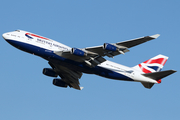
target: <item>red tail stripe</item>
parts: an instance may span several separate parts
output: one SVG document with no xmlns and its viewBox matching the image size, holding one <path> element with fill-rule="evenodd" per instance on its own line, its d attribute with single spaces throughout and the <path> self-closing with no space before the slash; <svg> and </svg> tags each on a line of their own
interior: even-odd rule
<svg viewBox="0 0 180 120">
<path fill-rule="evenodd" d="M 139 65 L 140 69 L 145 73 L 152 73 L 152 72 L 146 69 L 140 64 Z M 161 79 L 157 80 L 155 80 L 159 83 L 157 84 L 161 83 Z"/>
<path fill-rule="evenodd" d="M 140 69 L 145 73 L 150 73 L 152 72 L 146 69 L 140 64 L 139 65 Z"/>
<path fill-rule="evenodd" d="M 163 58 L 158 58 L 160 59 L 153 59 L 155 60 L 151 59 L 144 62 L 145 63 L 149 64 L 156 63 L 163 65 L 166 63 L 167 59 Z"/>
<path fill-rule="evenodd" d="M 161 83 L 161 79 L 160 79 L 156 81 L 159 83 L 157 84 Z"/>
</svg>

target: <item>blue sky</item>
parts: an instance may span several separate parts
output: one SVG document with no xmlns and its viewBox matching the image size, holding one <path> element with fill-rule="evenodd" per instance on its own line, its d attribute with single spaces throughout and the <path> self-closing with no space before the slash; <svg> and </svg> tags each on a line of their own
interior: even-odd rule
<svg viewBox="0 0 180 120">
<path fill-rule="evenodd" d="M 37 120 L 41 119 L 46 120 L 70 120 L 74 119 L 83 120 L 110 120 L 128 119 L 149 120 L 157 120 L 162 119 L 167 120 L 171 119 L 175 120 L 179 120 L 180 102 L 179 84 L 180 86 L 179 72 L 167 77 L 162 80 L 162 84 L 156 85 L 150 90 L 143 87 L 140 83 L 119 81 L 108 79 L 93 75 L 84 74 L 80 81 L 81 85 L 85 88 L 81 91 L 68 88 L 69 89 L 60 88 L 52 85 L 52 78 L 42 75 L 43 68 L 49 67 L 48 62 L 38 57 L 21 51 L 11 46 L 1 37 L 1 49 L 0 102 L 0 120 Z M 180 59 L 179 54 L 180 34 L 180 17 L 179 13 L 180 9 L 180 0 L 135 0 L 83 0 L 68 0 L 64 1 L 60 0 L 33 0 L 29 1 L 19 0 L 2 0 L 0 10 L 0 34 L 18 29 L 29 31 L 55 40 L 71 47 L 76 47 L 81 48 L 101 45 L 106 42 L 113 43 L 149 35 L 158 34 L 162 35 L 157 39 L 130 49 L 130 51 L 124 55 L 120 55 L 112 59 L 108 59 L 121 64 L 131 67 L 159 54 L 167 55 L 169 58 L 163 70 L 174 69 L 180 71 L 179 64 Z"/>
</svg>

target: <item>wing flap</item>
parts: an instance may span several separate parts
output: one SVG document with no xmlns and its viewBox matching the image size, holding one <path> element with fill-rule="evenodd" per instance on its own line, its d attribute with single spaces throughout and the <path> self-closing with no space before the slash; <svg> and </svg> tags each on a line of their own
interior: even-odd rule
<svg viewBox="0 0 180 120">
<path fill-rule="evenodd" d="M 56 54 L 64 58 L 65 58 L 78 62 L 83 62 L 87 64 L 88 66 L 92 67 L 96 66 L 101 63 L 105 61 L 106 61 L 106 59 L 99 55 L 95 53 L 93 53 L 89 51 L 87 51 L 87 55 L 85 56 L 79 56 L 71 54 L 71 52 L 69 51 L 55 51 L 57 52 L 53 52 Z"/>
<path fill-rule="evenodd" d="M 55 70 L 64 82 L 68 84 L 69 86 L 79 90 L 83 89 L 79 86 L 80 85 L 79 80 L 81 78 L 82 74 L 82 72 L 75 71 L 70 69 L 71 68 L 64 67 L 58 64 L 51 62 L 48 63 L 52 66 L 53 65 Z"/>
<path fill-rule="evenodd" d="M 71 52 L 69 51 L 55 51 L 54 53 L 59 56 L 63 57 L 64 58 L 70 59 L 78 62 L 84 62 L 85 59 L 87 59 L 86 56 L 79 56 L 71 54 Z"/>
</svg>

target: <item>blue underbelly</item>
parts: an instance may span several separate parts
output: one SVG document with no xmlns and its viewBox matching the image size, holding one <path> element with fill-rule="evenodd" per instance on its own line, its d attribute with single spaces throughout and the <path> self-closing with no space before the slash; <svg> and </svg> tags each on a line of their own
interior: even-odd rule
<svg viewBox="0 0 180 120">
<path fill-rule="evenodd" d="M 73 70 L 83 72 L 83 73 L 94 74 L 104 77 L 112 79 L 121 80 L 125 80 L 132 81 L 132 79 L 126 76 L 108 69 L 98 66 L 97 66 L 93 68 L 88 67 L 85 63 L 82 63 L 67 59 L 57 55 L 52 51 L 42 48 L 32 45 L 25 43 L 12 40 L 5 40 L 13 46 L 23 51 L 36 55 L 45 59 L 52 62 L 56 62 L 58 64 L 69 68 Z"/>
</svg>

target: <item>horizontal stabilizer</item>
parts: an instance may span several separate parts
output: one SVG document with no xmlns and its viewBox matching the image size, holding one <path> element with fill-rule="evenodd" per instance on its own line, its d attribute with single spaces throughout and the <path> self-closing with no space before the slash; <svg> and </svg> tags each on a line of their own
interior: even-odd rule
<svg viewBox="0 0 180 120">
<path fill-rule="evenodd" d="M 151 83 L 141 82 L 144 87 L 150 89 L 151 89 L 151 88 L 154 84 L 155 83 Z"/>
<path fill-rule="evenodd" d="M 153 78 L 151 79 L 157 80 L 161 79 L 167 76 L 176 72 L 175 70 L 168 70 L 166 71 L 155 72 L 153 73 L 141 74 L 144 75 L 146 77 Z"/>
</svg>

